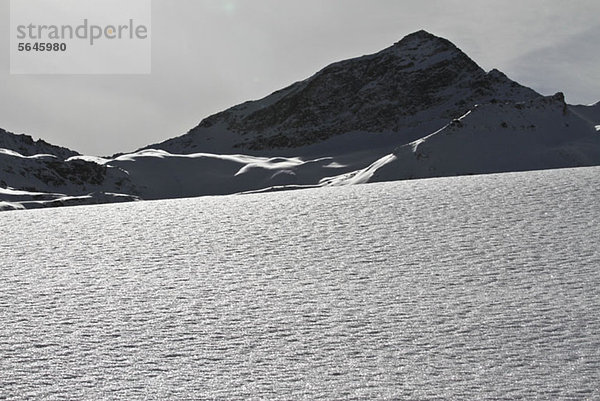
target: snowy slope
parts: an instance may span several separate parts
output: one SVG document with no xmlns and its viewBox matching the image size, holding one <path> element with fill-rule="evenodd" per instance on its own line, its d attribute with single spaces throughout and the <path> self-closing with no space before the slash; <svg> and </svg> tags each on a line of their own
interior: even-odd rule
<svg viewBox="0 0 600 401">
<path fill-rule="evenodd" d="M 354 169 L 357 164 L 344 165 L 332 158 L 326 158 L 303 160 L 299 158 L 269 158 L 241 155 L 192 154 L 186 155 L 170 154 L 161 150 L 147 150 L 110 159 L 78 156 L 63 161 L 51 155 L 24 156 L 12 151 L 0 149 L 0 210 L 54 206 L 103 203 L 144 199 L 157 199 L 229 194 L 253 191 L 276 187 L 290 187 L 315 186 L 323 176 L 342 173 Z M 351 160 L 351 156 L 342 159 Z"/>
<path fill-rule="evenodd" d="M 127 202 L 141 200 L 137 197 L 132 195 L 100 192 L 101 193 L 90 193 L 85 195 L 71 196 L 65 194 L 45 193 L 32 193 L 25 191 L 21 191 L 9 190 L 0 188 L 0 211 L 35 209 L 51 207 L 79 206 L 88 205 Z"/>
<path fill-rule="evenodd" d="M 582 118 L 566 106 L 562 93 L 554 96 L 525 102 L 496 102 L 479 106 L 459 119 L 454 120 L 439 131 L 398 148 L 392 153 L 383 157 L 367 168 L 322 180 L 321 185 L 343 185 L 408 179 L 518 171 L 600 165 L 600 136 L 592 122 Z"/>
<path fill-rule="evenodd" d="M 595 126 L 596 130 L 600 131 L 600 102 L 593 105 L 583 105 L 569 106 L 570 110 L 582 118 Z"/>
<path fill-rule="evenodd" d="M 64 160 L 57 156 L 48 154 L 41 154 L 26 156 L 12 150 L 0 149 L 0 202 L 8 202 L 0 205 L 0 210 L 14 208 L 16 204 L 25 205 L 29 208 L 48 206 L 55 206 L 79 204 L 104 203 L 122 200 L 133 200 L 137 199 L 135 186 L 130 181 L 127 173 L 117 168 L 83 160 L 86 158 L 77 156 Z"/>
<path fill-rule="evenodd" d="M 378 53 L 332 64 L 311 77 L 257 101 L 247 102 L 207 118 L 187 134 L 150 147 L 166 150 L 172 153 L 190 153 L 205 152 L 225 154 L 286 155 L 302 156 L 331 155 L 332 143 L 336 136 L 351 137 L 354 144 L 359 137 L 360 147 L 370 147 L 369 134 L 386 134 L 385 146 L 397 146 L 423 136 L 443 126 L 450 119 L 458 117 L 466 112 L 474 105 L 493 100 L 528 100 L 540 97 L 537 93 L 514 82 L 495 69 L 487 73 L 449 41 L 420 30 L 404 38 L 394 45 Z M 337 154 L 346 152 L 341 140 L 342 147 L 336 149 Z"/>
<path fill-rule="evenodd" d="M 217 195 L 244 192 L 279 186 L 301 186 L 317 184 L 320 178 L 326 175 L 348 170 L 348 167 L 338 164 L 331 158 L 304 160 L 297 158 L 269 158 L 241 155 L 220 155 L 203 153 L 184 155 L 173 154 L 160 150 L 147 150 L 125 155 L 109 161 L 107 165 L 117 167 L 128 172 L 129 179 L 136 184 L 137 192 L 143 199 L 152 199 L 190 197 L 206 195 Z"/>
</svg>

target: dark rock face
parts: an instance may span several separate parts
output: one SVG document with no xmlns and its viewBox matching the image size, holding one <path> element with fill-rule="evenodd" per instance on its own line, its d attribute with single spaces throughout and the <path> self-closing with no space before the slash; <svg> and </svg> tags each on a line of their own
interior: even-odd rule
<svg viewBox="0 0 600 401">
<path fill-rule="evenodd" d="M 19 135 L 8 132 L 0 128 L 0 148 L 12 150 L 25 156 L 32 156 L 38 154 L 48 154 L 56 156 L 61 159 L 66 159 L 70 157 L 79 155 L 79 153 L 63 147 L 52 145 L 40 139 L 41 140 L 34 141 L 32 137 L 28 135 Z"/>
<path fill-rule="evenodd" d="M 76 185 L 87 185 L 98 186 L 103 184 L 106 176 L 107 167 L 92 162 L 88 162 L 81 160 L 74 160 L 67 162 L 46 162 L 47 170 L 53 173 L 57 179 L 61 180 L 63 185 L 67 182 Z"/>
<path fill-rule="evenodd" d="M 8 156 L 13 158 L 0 171 L 3 179 L 1 183 L 4 187 L 10 186 L 11 188 L 28 190 L 32 191 L 37 189 L 33 187 L 19 185 L 19 181 L 28 182 L 27 177 L 32 177 L 38 180 L 45 186 L 56 189 L 78 187 L 84 188 L 91 187 L 98 187 L 106 183 L 107 167 L 99 164 L 78 159 L 66 160 L 79 154 L 69 149 L 52 145 L 42 140 L 35 141 L 29 135 L 16 135 L 0 129 L 0 148 L 7 149 L 26 157 Z M 46 157 L 27 158 L 36 155 L 51 155 Z"/>
<path fill-rule="evenodd" d="M 58 190 L 65 187 L 96 187 L 104 184 L 107 174 L 107 167 L 91 162 L 81 160 L 63 161 L 58 159 L 54 160 L 26 159 L 16 158 L 14 167 L 10 165 L 2 171 L 8 179 L 12 174 L 13 177 L 34 177 L 46 186 Z M 21 189 L 31 191 L 39 190 L 33 187 L 22 186 L 15 182 L 7 182 L 5 186 L 9 186 L 15 189 Z"/>
<path fill-rule="evenodd" d="M 407 36 L 393 46 L 375 54 L 332 64 L 307 80 L 296 83 L 261 100 L 242 104 L 207 118 L 185 136 L 168 141 L 157 146 L 162 149 L 183 152 L 190 146 L 201 152 L 204 132 L 217 124 L 239 135 L 239 141 L 232 146 L 241 150 L 259 150 L 283 148 L 294 148 L 315 143 L 333 136 L 354 131 L 379 132 L 396 132 L 434 119 L 449 120 L 461 116 L 476 104 L 495 100 L 528 100 L 541 95 L 512 81 L 496 69 L 487 73 L 448 40 L 420 31 Z"/>
</svg>

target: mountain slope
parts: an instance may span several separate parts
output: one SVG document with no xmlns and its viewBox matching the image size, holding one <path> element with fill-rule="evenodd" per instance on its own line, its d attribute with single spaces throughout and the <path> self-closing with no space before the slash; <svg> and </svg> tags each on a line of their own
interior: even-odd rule
<svg viewBox="0 0 600 401">
<path fill-rule="evenodd" d="M 600 102 L 593 105 L 584 106 L 586 105 L 581 105 L 569 106 L 570 110 L 572 111 L 583 119 L 594 125 L 599 132 L 600 130 Z"/>
<path fill-rule="evenodd" d="M 216 153 L 246 153 L 266 155 L 294 154 L 319 154 L 318 145 L 336 136 L 359 132 L 363 134 L 362 147 L 369 146 L 370 136 L 364 133 L 394 133 L 384 140 L 386 146 L 396 145 L 416 139 L 442 127 L 448 120 L 466 113 L 473 105 L 494 100 L 528 100 L 540 97 L 537 93 L 516 83 L 497 70 L 487 73 L 449 41 L 420 30 L 407 36 L 394 45 L 378 53 L 332 64 L 306 80 L 294 84 L 263 99 L 244 103 L 207 118 L 187 134 L 150 147 L 177 153 L 211 152 Z M 338 152 L 348 151 L 342 148 Z"/>
<path fill-rule="evenodd" d="M 95 158 L 87 158 L 67 149 L 52 145 L 40 140 L 36 142 L 26 135 L 16 135 L 3 131 L 1 137 L 3 146 L 19 149 L 27 154 L 22 154 L 12 149 L 0 148 L 0 210 L 20 208 L 24 207 L 31 208 L 50 206 L 102 203 L 137 199 L 135 186 L 130 181 L 128 173 L 115 167 L 103 165 L 95 162 Z M 44 153 L 35 154 L 36 150 Z"/>
<path fill-rule="evenodd" d="M 593 124 L 569 109 L 559 92 L 556 96 L 537 99 L 526 102 L 495 102 L 479 106 L 461 118 L 453 121 L 437 132 L 398 148 L 392 153 L 381 158 L 367 168 L 322 180 L 321 185 L 340 185 L 422 178 L 573 167 L 600 165 L 600 136 Z"/>
<path fill-rule="evenodd" d="M 189 197 L 208 195 L 219 195 L 253 191 L 273 187 L 288 186 L 314 186 L 323 176 L 347 171 L 348 167 L 337 163 L 331 158 L 326 158 L 303 160 L 299 158 L 271 158 L 242 155 L 221 155 L 205 153 L 191 154 L 173 154 L 160 150 L 145 150 L 106 161 L 106 165 L 127 171 L 129 179 L 136 184 L 137 193 L 144 199 L 155 199 Z"/>
<path fill-rule="evenodd" d="M 31 136 L 23 134 L 19 135 L 8 132 L 0 128 L 0 149 L 4 149 L 11 150 L 25 156 L 30 156 L 42 154 L 54 155 L 61 159 L 65 159 L 70 157 L 79 155 L 79 153 L 63 147 L 52 145 L 40 139 L 35 142 Z"/>
</svg>

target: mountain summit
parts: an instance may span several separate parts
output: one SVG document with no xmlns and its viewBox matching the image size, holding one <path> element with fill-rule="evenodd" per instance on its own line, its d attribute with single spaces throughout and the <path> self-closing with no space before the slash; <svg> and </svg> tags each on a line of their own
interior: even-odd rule
<svg viewBox="0 0 600 401">
<path fill-rule="evenodd" d="M 333 137 L 350 133 L 396 133 L 387 141 L 396 144 L 415 139 L 441 127 L 449 120 L 460 117 L 476 104 L 497 100 L 530 100 L 541 96 L 532 90 L 516 83 L 497 70 L 486 72 L 448 40 L 433 35 L 425 31 L 419 31 L 405 37 L 394 45 L 377 53 L 331 64 L 311 77 L 272 94 L 260 100 L 247 102 L 207 118 L 184 136 L 167 141 L 151 147 L 178 153 L 206 152 L 225 153 L 247 152 L 264 154 L 277 153 L 291 149 L 294 154 L 301 153 L 303 147 L 320 143 Z"/>
</svg>

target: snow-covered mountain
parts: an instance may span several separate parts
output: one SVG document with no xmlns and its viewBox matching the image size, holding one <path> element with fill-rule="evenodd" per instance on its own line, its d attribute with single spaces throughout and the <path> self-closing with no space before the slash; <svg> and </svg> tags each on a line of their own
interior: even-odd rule
<svg viewBox="0 0 600 401">
<path fill-rule="evenodd" d="M 79 155 L 79 153 L 67 148 L 52 145 L 40 139 L 40 140 L 35 141 L 31 136 L 22 134 L 18 135 L 6 131 L 0 128 L 0 149 L 4 149 L 13 151 L 25 156 L 32 156 L 42 154 L 53 155 L 63 159 L 70 157 Z"/>
<path fill-rule="evenodd" d="M 350 173 L 323 179 L 321 185 L 342 185 L 421 178 L 574 167 L 592 166 L 600 164 L 600 136 L 594 122 L 580 117 L 581 111 L 576 112 L 565 103 L 561 92 L 553 96 L 536 99 L 525 102 L 494 102 L 478 106 L 460 118 L 452 121 L 443 128 L 427 136 L 399 147 L 367 167 Z"/>
<path fill-rule="evenodd" d="M 294 84 L 260 100 L 247 102 L 207 118 L 187 134 L 150 147 L 177 153 L 211 152 L 220 154 L 243 153 L 267 155 L 329 155 L 334 152 L 345 153 L 349 150 L 345 147 L 327 146 L 327 139 L 359 132 L 362 140 L 355 144 L 355 150 L 372 147 L 372 138 L 386 146 L 409 142 L 440 128 L 450 120 L 466 113 L 474 105 L 496 100 L 528 100 L 540 97 L 537 93 L 512 81 L 499 71 L 493 70 L 487 73 L 449 41 L 423 31 L 419 31 L 404 38 L 394 45 L 378 53 L 332 64 L 306 80 Z"/>
<path fill-rule="evenodd" d="M 207 118 L 186 134 L 132 153 L 105 158 L 82 156 L 73 151 L 0 130 L 0 209 L 24 208 L 224 194 L 443 176 L 600 165 L 600 103 L 588 106 L 568 106 L 561 94 L 545 97 L 511 80 L 497 70 L 486 72 L 450 42 L 420 30 L 379 53 L 332 64 L 311 77 L 257 101 L 247 102 Z"/>
</svg>

